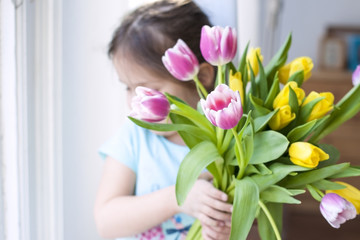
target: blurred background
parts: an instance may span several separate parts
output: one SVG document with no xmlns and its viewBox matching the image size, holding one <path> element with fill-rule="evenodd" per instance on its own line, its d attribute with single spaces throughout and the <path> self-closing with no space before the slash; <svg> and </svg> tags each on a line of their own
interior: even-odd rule
<svg viewBox="0 0 360 240">
<path fill-rule="evenodd" d="M 0 0 L 1 21 L 0 34 L 0 74 L 0 108 L 1 112 L 0 127 L 0 240 L 28 239 L 33 240 L 73 240 L 77 239 L 98 240 L 93 215 L 93 207 L 97 188 L 101 175 L 102 162 L 97 154 L 98 147 L 116 131 L 126 117 L 125 88 L 119 83 L 111 62 L 107 56 L 107 47 L 113 32 L 120 22 L 123 15 L 148 0 Z M 351 87 L 351 73 L 360 62 L 360 0 L 305 0 L 301 1 L 289 0 L 196 0 L 216 25 L 229 25 L 238 28 L 239 45 L 242 50 L 249 40 L 252 47 L 261 47 L 265 65 L 290 33 L 294 36 L 289 54 L 288 61 L 300 56 L 312 57 L 315 67 L 312 78 L 303 85 L 307 93 L 312 89 L 319 91 L 333 91 L 337 102 Z M 319 212 L 318 203 L 307 195 L 301 198 L 303 205 L 285 208 L 284 217 L 284 239 L 333 239 L 352 240 L 360 238 L 359 217 L 343 225 L 340 230 L 332 229 Z M 360 166 L 360 116 L 358 115 L 323 141 L 334 145 L 341 151 L 341 160 Z M 360 180 L 350 179 L 350 183 L 360 189 Z M 248 239 L 258 239 L 256 234 Z"/>
</svg>

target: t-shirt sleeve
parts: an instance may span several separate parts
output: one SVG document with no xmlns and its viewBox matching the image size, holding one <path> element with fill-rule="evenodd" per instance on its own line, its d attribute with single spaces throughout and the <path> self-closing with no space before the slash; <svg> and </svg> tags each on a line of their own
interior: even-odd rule
<svg viewBox="0 0 360 240">
<path fill-rule="evenodd" d="M 100 146 L 98 152 L 102 159 L 107 159 L 105 158 L 110 157 L 122 163 L 128 167 L 132 170 L 137 174 L 138 159 L 137 154 L 138 153 L 137 148 L 138 144 L 136 144 L 138 137 L 137 126 L 129 120 L 126 120 L 121 128 L 118 130 L 116 134 Z"/>
</svg>

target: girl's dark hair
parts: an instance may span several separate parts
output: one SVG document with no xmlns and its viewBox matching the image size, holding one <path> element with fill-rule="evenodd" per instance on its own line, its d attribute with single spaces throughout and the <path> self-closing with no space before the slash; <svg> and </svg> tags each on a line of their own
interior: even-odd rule
<svg viewBox="0 0 360 240">
<path fill-rule="evenodd" d="M 203 25 L 211 25 L 207 16 L 192 0 L 161 0 L 138 8 L 124 18 L 120 26 L 117 28 L 109 45 L 108 54 L 111 59 L 117 52 L 121 52 L 123 57 L 127 56 L 136 61 L 143 66 L 161 75 L 169 76 L 169 74 L 162 62 L 161 58 L 167 49 L 174 46 L 177 40 L 181 39 L 187 44 L 197 57 L 200 63 L 205 61 L 202 56 L 200 50 L 200 39 L 201 29 Z"/>
</svg>

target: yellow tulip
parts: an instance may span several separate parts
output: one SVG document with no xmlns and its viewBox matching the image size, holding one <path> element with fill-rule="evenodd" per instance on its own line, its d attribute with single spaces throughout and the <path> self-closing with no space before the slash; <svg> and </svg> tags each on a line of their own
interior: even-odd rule
<svg viewBox="0 0 360 240">
<path fill-rule="evenodd" d="M 247 61 L 251 66 L 255 76 L 258 74 L 259 70 L 259 66 L 258 61 L 256 56 L 257 54 L 261 62 L 263 61 L 263 57 L 261 54 L 261 49 L 259 48 L 250 48 L 249 52 L 247 55 Z M 248 74 L 248 80 L 250 80 L 250 77 L 251 75 L 249 66 L 247 66 Z"/>
<path fill-rule="evenodd" d="M 297 83 L 292 81 L 292 82 L 287 83 L 284 87 L 279 93 L 274 100 L 273 105 L 273 107 L 274 109 L 279 108 L 282 106 L 289 105 L 289 87 L 291 87 L 293 91 L 294 91 L 296 95 L 298 100 L 298 103 L 300 106 L 305 96 L 305 94 L 304 90 L 298 87 Z"/>
<path fill-rule="evenodd" d="M 318 119 L 322 117 L 334 108 L 333 107 L 334 97 L 332 93 L 328 92 L 318 93 L 314 91 L 312 91 L 306 98 L 302 105 L 304 106 L 314 99 L 321 97 L 325 97 L 325 98 L 318 102 L 314 107 L 307 121 L 311 121 L 315 119 Z"/>
<path fill-rule="evenodd" d="M 327 190 L 326 193 L 335 193 L 344 198 L 348 201 L 352 203 L 355 207 L 358 215 L 359 213 L 360 215 L 360 190 L 351 185 L 344 182 L 337 181 L 335 182 L 345 186 L 346 186 L 346 188 L 337 190 Z"/>
<path fill-rule="evenodd" d="M 242 77 L 241 72 L 236 72 L 234 75 L 230 69 L 229 80 L 229 87 L 234 91 L 239 91 L 241 99 L 242 104 L 243 106 L 244 100 L 244 91 Z"/>
<path fill-rule="evenodd" d="M 318 166 L 319 161 L 323 161 L 329 159 L 329 155 L 327 154 L 321 149 L 307 142 L 296 142 L 292 144 L 291 145 L 289 149 L 290 160 L 296 165 L 311 168 Z"/>
<path fill-rule="evenodd" d="M 295 119 L 296 115 L 296 114 L 291 112 L 291 107 L 288 105 L 287 105 L 280 107 L 280 108 L 277 113 L 273 116 L 269 122 L 269 125 L 271 129 L 275 130 L 279 130 L 287 126 L 291 121 Z"/>
<path fill-rule="evenodd" d="M 307 57 L 300 57 L 295 59 L 291 62 L 284 66 L 279 69 L 279 80 L 282 84 L 286 84 L 287 83 L 290 76 L 291 76 L 298 71 L 303 70 L 304 72 L 304 82 L 310 78 L 311 76 L 311 70 L 312 70 L 314 66 L 311 58 Z"/>
</svg>

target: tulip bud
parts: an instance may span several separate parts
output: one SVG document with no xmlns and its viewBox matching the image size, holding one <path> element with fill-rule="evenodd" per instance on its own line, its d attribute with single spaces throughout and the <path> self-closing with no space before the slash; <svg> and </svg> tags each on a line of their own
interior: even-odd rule
<svg viewBox="0 0 360 240">
<path fill-rule="evenodd" d="M 358 65 L 353 73 L 352 78 L 353 85 L 355 86 L 359 84 L 360 84 L 360 65 Z"/>
<path fill-rule="evenodd" d="M 322 199 L 320 205 L 320 211 L 324 218 L 328 221 L 331 226 L 335 228 L 339 228 L 341 224 L 345 223 L 347 220 L 354 219 L 356 216 L 356 210 L 353 204 L 338 195 L 334 193 L 327 193 Z"/>
<path fill-rule="evenodd" d="M 360 190 L 349 184 L 344 182 L 336 181 L 336 183 L 346 186 L 347 187 L 343 189 L 333 190 L 329 190 L 325 192 L 328 193 L 335 193 L 342 197 L 353 204 L 356 209 L 357 214 L 360 214 Z"/>
<path fill-rule="evenodd" d="M 296 142 L 291 144 L 289 150 L 290 160 L 296 165 L 297 165 L 309 168 L 313 168 L 317 166 L 318 166 L 319 161 L 323 161 L 329 159 L 329 155 L 327 154 L 321 149 L 307 142 Z"/>
<path fill-rule="evenodd" d="M 306 98 L 302 105 L 304 106 L 314 99 L 321 97 L 325 97 L 325 98 L 318 102 L 313 108 L 307 120 L 308 122 L 314 120 L 314 119 L 318 119 L 322 117 L 334 108 L 333 107 L 334 97 L 332 93 L 329 92 L 319 93 L 312 91 Z"/>
<path fill-rule="evenodd" d="M 239 91 L 241 99 L 241 102 L 244 103 L 244 92 L 243 83 L 242 79 L 241 72 L 236 72 L 234 75 L 230 69 L 229 80 L 229 87 L 234 91 Z"/>
<path fill-rule="evenodd" d="M 247 62 L 250 64 L 255 76 L 258 74 L 259 70 L 259 66 L 257 58 L 257 55 L 262 63 L 263 59 L 263 56 L 261 54 L 261 49 L 259 48 L 253 49 L 255 48 L 250 48 L 249 52 L 247 56 Z M 250 69 L 248 65 L 248 72 L 250 73 Z M 248 75 L 249 81 L 250 79 L 250 75 L 249 73 Z"/>
<path fill-rule="evenodd" d="M 279 80 L 282 84 L 286 84 L 287 83 L 290 76 L 291 76 L 298 71 L 303 70 L 304 72 L 304 82 L 310 78 L 311 76 L 311 69 L 312 71 L 314 65 L 313 64 L 312 59 L 308 57 L 300 57 L 295 59 L 291 62 L 284 66 L 279 69 Z"/>
<path fill-rule="evenodd" d="M 301 105 L 302 102 L 304 97 L 305 97 L 305 93 L 303 89 L 299 88 L 296 82 L 288 82 L 284 87 L 279 93 L 274 100 L 273 105 L 273 107 L 274 109 L 279 108 L 282 106 L 289 105 L 289 87 L 291 87 L 293 91 L 294 91 L 296 95 L 298 100 L 298 104 Z"/>
<path fill-rule="evenodd" d="M 170 109 L 170 105 L 165 95 L 158 91 L 149 88 L 141 87 L 137 87 L 135 90 L 136 96 L 134 96 L 131 103 L 132 111 L 129 116 L 149 122 L 158 122 L 164 120 L 168 116 Z"/>
<path fill-rule="evenodd" d="M 236 126 L 242 117 L 243 111 L 241 103 L 241 99 L 240 95 L 238 91 L 235 92 L 228 87 L 228 86 L 224 84 L 220 84 L 207 96 L 206 100 L 202 99 L 200 100 L 203 111 L 208 119 L 213 125 L 218 127 L 222 129 L 230 129 Z"/>
<path fill-rule="evenodd" d="M 280 107 L 280 108 L 277 113 L 273 116 L 269 122 L 269 125 L 271 129 L 275 130 L 279 130 L 287 126 L 291 121 L 295 119 L 296 115 L 296 114 L 291 112 L 291 107 L 288 105 L 287 105 Z"/>
<path fill-rule="evenodd" d="M 224 28 L 218 26 L 210 27 L 206 25 L 202 27 L 200 43 L 200 49 L 203 56 L 206 61 L 215 66 L 223 65 L 231 61 L 234 57 L 236 53 L 237 46 L 237 42 L 236 33 L 235 29 L 228 26 Z"/>
<path fill-rule="evenodd" d="M 179 39 L 174 47 L 167 50 L 162 58 L 162 61 L 167 70 L 176 78 L 180 80 L 185 81 L 191 80 L 198 74 L 199 68 L 199 64 L 197 59 L 195 55 L 187 45 L 185 42 Z"/>
</svg>

